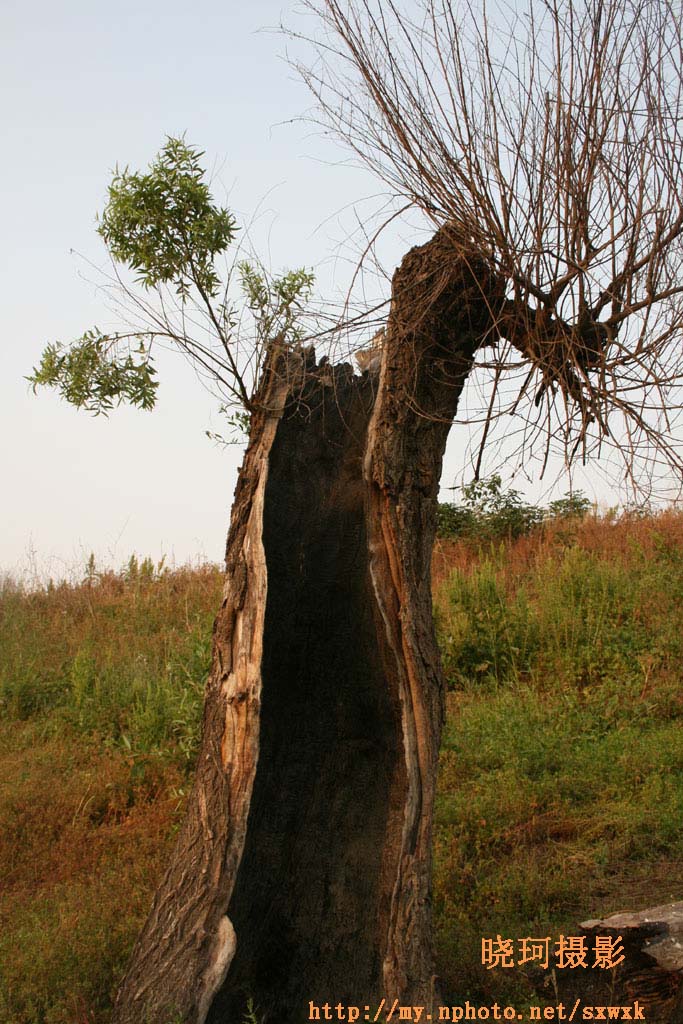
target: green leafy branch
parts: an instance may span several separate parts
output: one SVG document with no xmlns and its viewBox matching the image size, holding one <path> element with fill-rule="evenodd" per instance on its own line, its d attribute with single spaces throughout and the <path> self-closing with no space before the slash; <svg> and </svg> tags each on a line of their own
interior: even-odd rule
<svg viewBox="0 0 683 1024">
<path fill-rule="evenodd" d="M 32 384 L 34 393 L 39 386 L 49 386 L 57 389 L 61 397 L 77 408 L 82 408 L 96 415 L 106 414 L 116 405 L 125 402 L 148 411 L 154 406 L 158 384 L 155 367 L 151 363 L 150 352 L 141 339 L 136 358 L 130 351 L 125 355 L 117 350 L 124 339 L 121 335 L 106 336 L 95 327 L 67 347 L 58 343 L 48 344 L 42 354 L 40 363 L 26 379 Z"/>
<path fill-rule="evenodd" d="M 246 259 L 236 264 L 239 285 L 254 323 L 246 344 L 240 317 L 228 299 L 231 274 L 223 281 L 216 269 L 216 259 L 226 253 L 239 231 L 232 213 L 214 203 L 201 163 L 204 153 L 181 139 L 169 137 L 146 173 L 116 170 L 108 190 L 108 200 L 97 227 L 114 263 L 125 265 L 145 292 L 153 290 L 156 298 L 151 302 L 129 287 L 115 270 L 114 286 L 144 322 L 140 329 L 107 334 L 94 327 L 69 345 L 49 344 L 28 379 L 35 391 L 41 385 L 55 388 L 69 403 L 99 415 L 124 402 L 149 410 L 154 406 L 158 387 L 152 354 L 152 340 L 167 341 L 182 350 L 209 379 L 220 386 L 231 404 L 237 404 L 250 413 L 265 350 L 276 337 L 287 345 L 299 344 L 304 336 L 303 324 L 314 281 L 313 273 L 303 268 L 273 277 Z"/>
<path fill-rule="evenodd" d="M 215 297 L 221 285 L 214 267 L 215 257 L 225 251 L 238 230 L 235 219 L 226 209 L 214 206 L 200 161 L 204 153 L 186 144 L 183 139 L 169 138 L 147 174 L 116 171 L 108 191 L 109 201 L 100 221 L 98 230 L 114 259 L 132 268 L 145 288 L 173 282 L 180 297 L 188 297 L 191 283 L 210 297 Z"/>
<path fill-rule="evenodd" d="M 280 337 L 283 342 L 293 345 L 301 342 L 304 336 L 303 319 L 306 305 L 310 299 L 315 280 L 314 273 L 303 268 L 269 278 L 251 262 L 246 260 L 240 262 L 237 267 L 244 296 L 257 324 L 257 329 L 262 338 Z"/>
</svg>

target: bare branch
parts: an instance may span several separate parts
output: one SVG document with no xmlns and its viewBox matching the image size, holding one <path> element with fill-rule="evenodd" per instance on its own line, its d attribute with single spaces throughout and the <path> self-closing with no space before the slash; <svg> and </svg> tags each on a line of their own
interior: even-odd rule
<svg viewBox="0 0 683 1024">
<path fill-rule="evenodd" d="M 681 457 L 670 426 L 660 418 L 679 408 L 675 390 L 681 385 L 683 226 L 683 12 L 680 0 L 528 0 L 524 8 L 502 1 L 490 16 L 484 0 L 416 0 L 407 9 L 394 0 L 307 0 L 307 8 L 317 16 L 316 61 L 297 66 L 317 100 L 315 119 L 333 132 L 388 186 L 400 204 L 410 203 L 438 228 L 446 225 L 461 255 L 484 259 L 502 284 L 505 300 L 494 312 L 497 325 L 481 342 L 495 351 L 494 393 L 502 388 L 520 353 L 529 366 L 518 393 L 507 401 L 486 400 L 486 421 L 512 412 L 526 418 L 528 438 L 545 434 L 545 456 L 558 440 L 568 461 L 618 444 L 627 463 L 647 452 L 681 472 Z"/>
</svg>

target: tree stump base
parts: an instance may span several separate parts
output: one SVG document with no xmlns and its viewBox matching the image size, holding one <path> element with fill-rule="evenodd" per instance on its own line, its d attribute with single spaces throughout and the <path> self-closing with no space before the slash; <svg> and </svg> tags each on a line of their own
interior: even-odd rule
<svg viewBox="0 0 683 1024">
<path fill-rule="evenodd" d="M 549 1000 L 564 1003 L 567 1016 L 578 999 L 581 1005 L 576 1012 L 576 1020 L 582 1020 L 583 1007 L 594 1007 L 594 1019 L 601 1019 L 595 1012 L 596 1007 L 628 1007 L 637 1002 L 649 1024 L 683 1024 L 683 902 L 676 902 L 634 913 L 619 913 L 603 919 L 589 920 L 579 926 L 578 933 L 586 937 L 588 967 L 557 969 L 545 975 L 539 990 Z M 606 936 L 618 940 L 623 949 L 624 959 L 612 969 L 590 967 L 595 961 L 595 936 Z"/>
</svg>

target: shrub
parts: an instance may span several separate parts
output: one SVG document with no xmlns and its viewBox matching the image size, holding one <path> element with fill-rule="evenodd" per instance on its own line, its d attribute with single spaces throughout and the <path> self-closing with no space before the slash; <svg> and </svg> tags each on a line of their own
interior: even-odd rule
<svg viewBox="0 0 683 1024">
<path fill-rule="evenodd" d="M 501 475 L 494 475 L 484 480 L 475 480 L 462 488 L 463 503 L 439 503 L 437 511 L 437 532 L 441 538 L 461 538 L 488 542 L 503 539 L 514 539 L 529 533 L 543 523 L 560 520 L 582 520 L 591 509 L 591 502 L 581 491 L 569 492 L 563 497 L 552 502 L 545 508 L 526 503 L 515 489 L 502 490 Z"/>
</svg>

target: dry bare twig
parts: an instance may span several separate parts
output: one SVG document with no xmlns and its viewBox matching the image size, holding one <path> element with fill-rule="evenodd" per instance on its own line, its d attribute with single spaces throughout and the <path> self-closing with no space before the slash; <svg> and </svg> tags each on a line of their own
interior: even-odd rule
<svg viewBox="0 0 683 1024">
<path fill-rule="evenodd" d="M 567 464 L 609 445 L 619 448 L 629 474 L 643 456 L 681 477 L 683 461 L 675 432 L 681 409 L 683 278 L 683 10 L 676 0 L 528 0 L 525 7 L 445 0 L 417 0 L 404 8 L 395 0 L 306 0 L 306 8 L 316 16 L 315 59 L 296 65 L 317 100 L 313 118 L 337 136 L 392 191 L 397 203 L 419 209 L 437 229 L 449 225 L 449 238 L 466 258 L 485 259 L 502 285 L 495 296 L 482 294 L 482 302 L 492 303 L 495 325 L 481 345 L 491 376 L 482 444 L 486 441 L 491 418 L 512 412 L 524 418 L 522 445 L 547 455 L 559 441 Z"/>
</svg>

